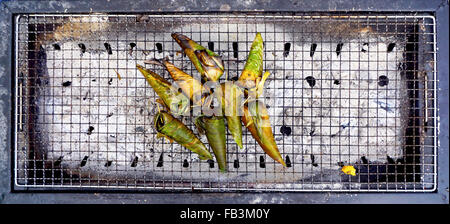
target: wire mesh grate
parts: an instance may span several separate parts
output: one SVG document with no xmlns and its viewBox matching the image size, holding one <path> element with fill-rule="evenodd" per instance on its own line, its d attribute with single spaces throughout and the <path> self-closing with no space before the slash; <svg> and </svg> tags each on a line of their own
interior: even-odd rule
<svg viewBox="0 0 450 224">
<path fill-rule="evenodd" d="M 228 190 L 291 191 L 432 191 L 436 188 L 437 115 L 435 56 L 435 23 L 433 17 L 425 15 L 338 15 L 286 13 L 181 14 L 124 15 L 89 15 L 83 14 L 61 15 L 20 15 L 16 16 L 15 133 L 15 184 L 19 187 L 64 189 L 75 188 L 174 190 L 192 190 L 219 191 Z M 239 149 L 227 134 L 228 172 L 224 174 L 219 172 L 215 161 L 203 162 L 194 154 L 178 145 L 157 138 L 152 125 L 152 117 L 156 113 L 155 94 L 135 67 L 147 59 L 168 57 L 174 64 L 190 74 L 199 75 L 169 34 L 174 32 L 182 33 L 221 55 L 226 69 L 221 80 L 232 80 L 240 75 L 256 32 L 260 32 L 264 40 L 264 70 L 272 73 L 265 85 L 264 99 L 268 108 L 275 139 L 288 166 L 283 168 L 266 155 L 248 132 L 244 131 L 244 150 Z M 353 165 L 357 170 L 357 176 L 350 176 L 341 172 L 342 165 Z M 170 76 L 160 67 L 153 65 L 146 66 L 169 80 Z M 181 117 L 182 121 L 196 133 L 191 117 Z M 203 142 L 207 144 L 206 136 L 199 136 Z"/>
</svg>

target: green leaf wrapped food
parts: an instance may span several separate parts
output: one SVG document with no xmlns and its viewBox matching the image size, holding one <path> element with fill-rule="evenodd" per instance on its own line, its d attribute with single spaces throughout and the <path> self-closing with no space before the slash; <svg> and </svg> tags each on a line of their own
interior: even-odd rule
<svg viewBox="0 0 450 224">
<path fill-rule="evenodd" d="M 242 114 L 242 106 L 241 104 L 243 96 L 243 92 L 242 89 L 231 82 L 225 82 L 227 83 L 222 83 L 218 91 L 215 91 L 216 97 L 221 100 L 222 111 L 227 120 L 228 129 L 237 145 L 242 149 L 243 148 L 242 137 L 242 127 L 240 115 Z"/>
<path fill-rule="evenodd" d="M 205 102 L 206 96 L 210 93 L 209 88 L 203 85 L 200 80 L 196 79 L 182 70 L 177 67 L 166 59 L 160 60 L 152 59 L 154 60 L 146 61 L 145 63 L 157 64 L 165 67 L 173 79 L 181 89 L 184 94 L 191 100 L 195 106 L 200 106 Z"/>
<path fill-rule="evenodd" d="M 266 154 L 284 166 L 286 165 L 279 151 L 274 138 L 267 110 L 265 105 L 262 101 L 258 100 L 248 101 L 244 106 L 244 114 L 242 117 L 242 121 L 247 128 L 258 143 L 262 148 Z"/>
<path fill-rule="evenodd" d="M 244 105 L 244 112 L 242 118 L 244 124 L 258 143 L 267 154 L 276 161 L 280 163 L 284 166 L 287 166 L 282 158 L 275 141 L 270 123 L 270 121 L 265 104 L 260 100 L 258 98 L 262 93 L 265 82 L 270 73 L 266 72 L 262 76 L 263 68 L 263 40 L 260 33 L 257 33 L 251 47 L 250 52 L 243 70 L 237 84 L 246 89 L 245 91 L 247 99 Z"/>
<path fill-rule="evenodd" d="M 142 65 L 137 65 L 138 70 L 140 71 L 150 85 L 160 98 L 165 106 L 172 112 L 170 113 L 181 115 L 189 113 L 190 107 L 190 100 L 183 94 L 178 92 L 176 88 L 175 88 L 165 79 L 149 69 L 145 69 Z"/>
<path fill-rule="evenodd" d="M 242 72 L 238 80 L 238 85 L 248 89 L 256 87 L 256 85 L 261 77 L 263 69 L 263 57 L 264 53 L 263 48 L 263 40 L 261 34 L 258 32 L 251 46 L 249 54 L 246 63 Z"/>
<path fill-rule="evenodd" d="M 173 33 L 172 36 L 175 40 L 180 46 L 204 79 L 206 81 L 217 81 L 222 75 L 224 71 L 224 67 L 223 62 L 220 56 L 214 52 L 206 48 L 192 40 L 186 36 L 178 33 Z"/>
<path fill-rule="evenodd" d="M 199 155 L 199 158 L 203 160 L 212 159 L 213 157 L 207 149 L 205 145 L 196 137 L 192 131 L 188 128 L 180 121 L 168 113 L 164 111 L 160 111 L 154 118 L 154 127 L 158 133 L 158 137 L 166 137 L 170 142 L 174 141 L 178 143 L 186 148 Z"/>
<path fill-rule="evenodd" d="M 218 163 L 220 171 L 225 172 L 227 171 L 226 154 L 226 140 L 225 123 L 223 117 L 219 116 L 213 116 L 209 117 L 205 116 L 200 116 L 195 120 L 198 128 L 203 132 L 204 132 L 212 149 Z"/>
</svg>

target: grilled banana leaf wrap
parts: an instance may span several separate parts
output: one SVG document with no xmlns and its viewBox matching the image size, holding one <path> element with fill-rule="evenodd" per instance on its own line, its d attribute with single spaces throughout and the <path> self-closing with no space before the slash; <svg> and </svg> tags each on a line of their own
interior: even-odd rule
<svg viewBox="0 0 450 224">
<path fill-rule="evenodd" d="M 248 89 L 254 88 L 262 74 L 263 68 L 263 57 L 264 53 L 263 40 L 261 34 L 257 33 L 255 38 L 252 43 L 248 57 L 246 63 L 242 72 L 238 80 L 237 84 L 242 87 Z"/>
<path fill-rule="evenodd" d="M 262 148 L 266 154 L 284 166 L 286 165 L 279 151 L 276 143 L 274 138 L 266 106 L 262 101 L 258 100 L 254 100 L 247 102 L 244 106 L 244 114 L 242 117 L 242 121 L 254 138 Z"/>
<path fill-rule="evenodd" d="M 233 138 L 236 143 L 241 149 L 243 148 L 242 137 L 242 127 L 240 115 L 242 114 L 242 107 L 241 103 L 243 98 L 243 93 L 242 89 L 231 82 L 227 82 L 221 84 L 220 88 L 215 92 L 217 99 L 221 99 L 221 103 L 222 111 L 227 120 L 228 129 Z"/>
<path fill-rule="evenodd" d="M 199 158 L 202 160 L 212 159 L 213 157 L 207 149 L 205 145 L 197 138 L 193 132 L 180 121 L 167 112 L 163 111 L 158 112 L 154 118 L 154 124 L 155 128 L 158 133 L 158 137 L 166 137 L 170 142 L 174 141 L 178 143 L 186 148 L 199 155 Z"/>
<path fill-rule="evenodd" d="M 217 161 L 220 171 L 225 172 L 227 171 L 226 151 L 226 134 L 224 118 L 220 116 L 213 116 L 209 117 L 205 116 L 197 117 L 195 121 L 198 128 L 203 132 L 204 132 L 212 149 Z"/>
<path fill-rule="evenodd" d="M 169 109 L 171 113 L 175 114 L 180 115 L 188 114 L 190 110 L 190 100 L 184 94 L 180 93 L 166 80 L 151 70 L 147 69 L 140 65 L 137 65 L 138 70 L 142 73 L 146 80 L 153 89 L 157 94 L 162 101 L 165 106 Z"/>
<path fill-rule="evenodd" d="M 220 56 L 214 52 L 206 48 L 192 40 L 186 36 L 178 33 L 173 33 L 172 36 L 174 40 L 178 43 L 185 53 L 189 58 L 198 71 L 202 76 L 205 81 L 211 81 L 216 82 L 222 75 L 224 71 L 224 67 L 223 62 Z"/>
<path fill-rule="evenodd" d="M 191 99 L 195 106 L 201 106 L 205 99 L 207 94 L 209 94 L 209 91 L 207 87 L 202 85 L 201 81 L 194 78 L 190 75 L 186 73 L 168 61 L 166 60 L 161 61 L 173 79 L 181 89 L 184 94 Z"/>
<path fill-rule="evenodd" d="M 250 50 L 244 69 L 239 78 L 237 84 L 244 89 L 247 99 L 244 105 L 244 112 L 242 117 L 242 121 L 255 139 L 267 154 L 276 161 L 280 163 L 285 167 L 286 165 L 279 151 L 274 138 L 267 109 L 264 103 L 258 98 L 262 93 L 265 81 L 270 74 L 269 72 L 265 72 L 262 76 L 263 66 L 263 40 L 261 34 L 257 33 Z"/>
</svg>

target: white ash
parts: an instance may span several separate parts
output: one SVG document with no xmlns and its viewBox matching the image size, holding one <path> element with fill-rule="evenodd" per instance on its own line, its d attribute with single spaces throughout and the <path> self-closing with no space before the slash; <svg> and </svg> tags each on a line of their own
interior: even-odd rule
<svg viewBox="0 0 450 224">
<path fill-rule="evenodd" d="M 402 138 L 403 134 L 401 108 L 405 92 L 398 65 L 402 60 L 403 46 L 398 42 L 392 52 L 387 53 L 387 45 L 396 40 L 391 37 L 374 37 L 370 35 L 346 40 L 338 56 L 335 51 L 338 41 L 318 42 L 315 52 L 310 58 L 311 41 L 303 41 L 269 24 L 228 24 L 225 32 L 219 33 L 223 28 L 216 24 L 195 24 L 190 26 L 173 27 L 172 31 L 158 32 L 131 31 L 127 33 L 118 33 L 116 38 L 99 35 L 98 40 L 85 40 L 87 51 L 81 54 L 78 41 L 68 41 L 60 43 L 61 50 L 54 50 L 51 44 L 46 47 L 49 86 L 40 100 L 41 114 L 39 122 L 44 133 L 43 137 L 48 141 L 47 158 L 52 161 L 62 157 L 62 166 L 71 172 L 103 180 L 137 182 L 144 180 L 149 186 L 154 181 L 182 181 L 199 180 L 206 183 L 234 180 L 238 182 L 283 183 L 293 183 L 315 175 L 340 175 L 340 163 L 351 164 L 358 163 L 363 155 L 370 162 L 385 162 L 387 157 L 397 158 L 402 156 Z M 231 136 L 227 135 L 229 172 L 223 174 L 218 172 L 217 163 L 210 169 L 209 164 L 176 143 L 170 144 L 167 140 L 157 139 L 152 120 L 157 109 L 154 92 L 135 67 L 147 59 L 168 57 L 190 74 L 199 75 L 188 59 L 177 52 L 181 50 L 169 35 L 173 32 L 184 33 L 206 46 L 208 41 L 215 42 L 215 51 L 221 54 L 227 70 L 223 77 L 236 77 L 243 68 L 247 54 L 256 32 L 262 32 L 265 43 L 265 70 L 272 72 L 266 84 L 265 101 L 269 108 L 273 131 L 283 158 L 290 157 L 291 167 L 283 168 L 264 153 L 248 131 L 244 130 L 244 150 L 238 149 Z M 381 74 L 389 78 L 388 86 L 379 86 L 378 78 Z M 239 58 L 233 58 L 232 42 L 238 42 Z M 168 74 L 159 67 L 152 65 L 152 69 L 170 80 Z M 292 129 L 290 135 L 283 135 L 279 129 L 284 125 Z M 289 54 L 285 58 L 283 50 L 286 42 L 292 43 Z M 190 118 L 184 117 L 182 121 L 197 133 Z M 312 88 L 306 80 L 309 75 L 315 78 L 315 84 Z M 157 52 L 155 45 L 158 41 L 163 43 L 163 52 Z M 112 54 L 106 53 L 104 42 L 110 42 Z M 266 160 L 265 169 L 259 166 L 260 155 Z M 162 167 L 156 166 L 162 153 L 164 162 Z M 239 168 L 232 167 L 235 159 L 239 159 Z M 80 168 L 81 161 L 88 155 L 87 163 Z M 183 167 L 183 160 L 188 160 L 189 167 Z M 137 156 L 138 160 L 135 167 L 130 166 Z M 136 43 L 136 47 L 131 51 L 130 42 Z M 71 81 L 70 86 L 64 87 L 62 83 Z M 205 136 L 200 136 L 202 142 L 207 143 Z M 89 135 L 89 127 L 94 127 Z M 198 32 L 206 29 L 210 32 Z"/>
</svg>

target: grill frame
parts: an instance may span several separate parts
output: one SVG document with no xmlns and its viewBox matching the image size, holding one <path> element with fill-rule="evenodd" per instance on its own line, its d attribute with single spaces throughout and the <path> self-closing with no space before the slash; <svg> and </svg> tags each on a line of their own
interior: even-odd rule
<svg viewBox="0 0 450 224">
<path fill-rule="evenodd" d="M 36 188 L 42 187 L 46 188 L 47 186 L 48 185 L 39 186 L 21 185 L 16 182 L 16 185 L 20 187 L 38 187 Z M 433 78 L 435 86 L 437 86 L 436 69 L 433 69 Z M 436 174 L 434 177 L 434 185 L 433 189 L 428 189 L 423 191 L 429 192 L 427 191 L 434 191 L 436 187 Z M 172 190 L 191 190 L 191 187 L 183 187 L 181 188 L 172 188 Z M 346 190 L 346 189 L 342 190 L 336 190 L 338 191 L 355 191 L 360 192 L 365 190 L 357 189 L 350 189 Z M 434 36 L 433 46 L 435 50 L 436 48 L 436 32 L 434 31 L 433 30 Z M 255 190 L 259 191 L 262 189 L 227 189 L 232 191 L 237 190 Z M 429 18 L 433 20 L 433 26 L 435 30 L 435 26 L 436 27 L 434 18 L 435 17 L 431 16 L 426 17 Z M 435 146 L 438 146 L 437 145 L 437 131 L 435 133 L 434 139 Z M 437 109 L 436 109 L 434 110 L 433 111 L 433 117 L 437 118 L 436 113 L 437 115 Z M 205 190 L 207 191 L 212 189 L 208 188 L 204 188 L 198 187 L 200 188 L 195 188 L 201 190 Z M 404 192 L 413 191 L 422 191 L 420 190 L 415 189 L 411 190 L 399 190 L 402 191 L 406 191 Z M 434 146 L 434 157 L 435 155 L 434 161 L 437 161 L 436 156 L 436 147 L 435 148 Z M 280 190 L 275 188 L 273 189 L 267 189 L 265 190 L 274 191 L 278 191 Z M 435 124 L 433 128 L 437 130 L 436 119 L 434 119 Z M 57 187 L 62 187 L 64 188 L 69 187 L 69 188 L 74 186 L 59 186 Z M 436 92 L 436 88 L 434 88 L 434 96 L 437 96 Z M 434 60 L 434 68 L 436 68 L 436 60 Z M 435 173 L 436 171 L 436 164 L 435 162 L 434 167 Z M 398 189 L 396 190 L 385 190 L 388 191 L 399 191 Z M 305 191 L 316 191 L 316 190 L 312 190 L 309 189 Z M 123 187 L 119 187 L 115 186 L 112 188 L 121 188 Z M 436 52 L 434 52 L 434 59 L 436 56 Z M 437 97 L 434 97 L 435 101 L 437 101 Z M 96 188 L 99 186 L 90 186 Z M 85 187 L 90 187 L 88 186 L 82 186 Z M 405 17 L 401 16 L 399 16 L 403 18 Z M 322 190 L 317 190 L 319 191 L 324 191 Z M 329 190 L 332 191 L 336 191 L 334 190 Z M 283 190 L 281 191 L 285 191 L 287 190 Z M 294 190 L 292 191 L 296 191 L 298 190 Z M 305 190 L 301 190 L 299 191 L 303 191 Z M 374 191 L 378 191 L 380 190 L 376 190 Z M 18 103 L 15 104 L 18 105 Z M 16 149 L 15 152 L 17 152 Z"/>
</svg>

